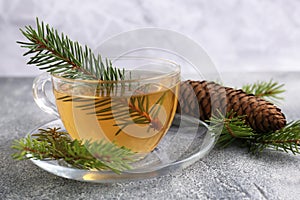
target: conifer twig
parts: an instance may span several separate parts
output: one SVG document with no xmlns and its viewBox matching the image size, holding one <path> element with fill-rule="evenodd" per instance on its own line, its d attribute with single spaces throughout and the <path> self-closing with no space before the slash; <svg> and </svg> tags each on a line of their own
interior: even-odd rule
<svg viewBox="0 0 300 200">
<path fill-rule="evenodd" d="M 271 101 L 276 102 L 279 100 L 283 100 L 283 97 L 279 96 L 281 94 L 285 92 L 284 88 L 283 90 L 284 84 L 279 84 L 279 83 L 272 80 L 269 81 L 259 81 L 255 83 L 251 84 L 247 84 L 242 87 L 242 90 L 246 92 L 248 94 L 254 94 L 255 96 L 263 98 Z"/>
<path fill-rule="evenodd" d="M 75 79 L 113 80 L 124 79 L 125 69 L 122 70 L 112 66 L 111 60 L 105 59 L 104 63 L 100 55 L 95 55 L 90 48 L 86 46 L 82 47 L 78 42 L 74 42 L 65 35 L 63 33 L 59 34 L 58 31 L 48 25 L 45 25 L 44 22 L 39 22 L 38 17 L 36 20 L 37 31 L 30 26 L 25 26 L 25 30 L 21 29 L 20 30 L 24 36 L 28 39 L 28 42 L 17 41 L 23 48 L 30 49 L 23 56 L 31 55 L 31 56 L 27 64 L 36 65 L 39 69 L 44 70 L 53 74 L 60 74 L 64 77 Z"/>
<path fill-rule="evenodd" d="M 267 133 L 263 134 L 259 134 L 255 132 L 252 128 L 245 123 L 243 116 L 236 116 L 231 113 L 224 116 L 219 115 L 217 116 L 213 116 L 209 121 L 211 130 L 216 130 L 218 127 L 223 126 L 223 129 L 221 133 L 217 143 L 222 147 L 226 147 L 234 142 L 235 142 L 243 146 L 248 146 L 250 151 L 251 152 L 256 154 L 267 148 L 271 148 L 276 150 L 288 152 L 292 152 L 294 154 L 300 154 L 299 147 L 300 149 L 300 120 L 291 122 L 289 123 L 283 128 L 274 132 Z"/>
<path fill-rule="evenodd" d="M 12 155 L 14 159 L 22 160 L 27 159 L 50 160 L 63 160 L 72 166 L 81 169 L 111 170 L 117 173 L 120 173 L 131 168 L 130 163 L 134 161 L 133 156 L 135 153 L 123 147 L 118 147 L 113 143 L 101 141 L 93 142 L 88 141 L 72 140 L 66 132 L 59 131 L 59 128 L 50 128 L 46 129 L 40 129 L 38 133 L 28 137 L 14 141 L 12 147 L 16 152 Z"/>
<path fill-rule="evenodd" d="M 299 154 L 300 152 L 299 150 L 300 146 L 300 120 L 296 121 L 293 121 L 289 123 L 283 128 L 277 131 L 257 137 L 255 143 L 252 147 L 251 151 L 261 151 L 266 148 L 270 148 L 281 151 L 287 152 L 291 152 L 294 154 Z"/>
</svg>

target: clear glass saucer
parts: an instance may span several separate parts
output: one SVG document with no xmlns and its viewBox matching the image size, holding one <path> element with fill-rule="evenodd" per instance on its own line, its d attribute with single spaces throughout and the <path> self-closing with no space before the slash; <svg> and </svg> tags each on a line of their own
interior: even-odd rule
<svg viewBox="0 0 300 200">
<path fill-rule="evenodd" d="M 60 161 L 54 160 L 40 160 L 30 159 L 34 164 L 46 171 L 58 176 L 79 181 L 101 183 L 115 182 L 144 179 L 156 177 L 176 172 L 176 171 L 181 170 L 207 155 L 213 147 L 217 138 L 216 138 L 215 134 L 210 132 L 206 124 L 197 119 L 179 115 L 176 115 L 172 125 L 167 133 L 156 148 L 143 159 L 131 164 L 133 169 L 120 173 L 122 174 L 117 174 L 111 171 L 101 171 L 85 170 L 69 167 Z M 64 129 L 62 122 L 58 118 L 42 125 L 32 130 L 29 134 L 33 134 L 38 132 L 38 129 L 44 129 L 52 127 L 61 127 L 63 131 Z"/>
</svg>

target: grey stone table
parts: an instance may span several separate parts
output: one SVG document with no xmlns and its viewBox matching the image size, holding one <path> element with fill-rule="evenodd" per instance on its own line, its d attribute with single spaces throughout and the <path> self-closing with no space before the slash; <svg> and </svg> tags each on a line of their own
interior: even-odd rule
<svg viewBox="0 0 300 200">
<path fill-rule="evenodd" d="M 144 180 L 109 184 L 94 184 L 69 180 L 55 176 L 37 167 L 30 161 L 15 161 L 10 157 L 13 152 L 10 148 L 11 142 L 22 137 L 31 129 L 44 122 L 49 121 L 52 117 L 42 112 L 35 104 L 32 98 L 31 89 L 33 78 L 0 78 L 0 125 L 1 129 L 0 150 L 0 199 L 85 199 L 300 199 L 300 157 L 280 152 L 270 151 L 264 151 L 258 158 L 248 154 L 247 150 L 234 146 L 224 149 L 213 149 L 209 155 L 183 170 L 175 174 L 169 174 L 162 177 Z M 300 72 L 278 72 L 266 73 L 226 74 L 222 76 L 224 84 L 231 86 L 239 86 L 245 83 L 251 83 L 257 80 L 268 80 L 272 79 L 286 84 L 285 102 L 280 106 L 289 120 L 300 119 L 300 78 Z"/>
</svg>

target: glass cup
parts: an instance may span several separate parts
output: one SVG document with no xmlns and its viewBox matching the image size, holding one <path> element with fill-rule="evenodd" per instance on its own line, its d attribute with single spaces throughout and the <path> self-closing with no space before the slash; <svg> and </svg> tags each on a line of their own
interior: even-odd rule
<svg viewBox="0 0 300 200">
<path fill-rule="evenodd" d="M 137 153 L 146 154 L 152 151 L 169 129 L 176 111 L 178 93 L 180 82 L 180 66 L 173 62 L 166 60 L 155 58 L 129 57 L 124 57 L 111 60 L 113 65 L 125 69 L 125 79 L 116 81 L 88 80 L 70 79 L 62 77 L 64 75 L 51 75 L 47 73 L 42 74 L 35 79 L 33 86 L 34 99 L 39 107 L 44 111 L 60 118 L 63 123 L 66 130 L 70 135 L 72 139 L 87 140 L 94 141 L 103 140 L 109 142 L 113 142 L 119 146 L 123 146 Z M 46 94 L 45 84 L 51 81 L 53 93 L 55 98 L 55 103 L 50 100 Z"/>
</svg>

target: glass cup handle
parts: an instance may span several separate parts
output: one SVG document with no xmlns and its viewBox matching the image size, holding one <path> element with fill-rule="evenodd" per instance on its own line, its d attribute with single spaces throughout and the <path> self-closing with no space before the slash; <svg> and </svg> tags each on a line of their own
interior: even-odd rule
<svg viewBox="0 0 300 200">
<path fill-rule="evenodd" d="M 35 78 L 32 88 L 33 93 L 33 97 L 36 103 L 39 107 L 39 108 L 45 112 L 55 116 L 59 118 L 59 115 L 55 104 L 50 101 L 46 93 L 46 91 L 45 86 L 47 82 L 51 83 L 51 76 L 47 73 L 42 73 L 42 74 Z"/>
</svg>

